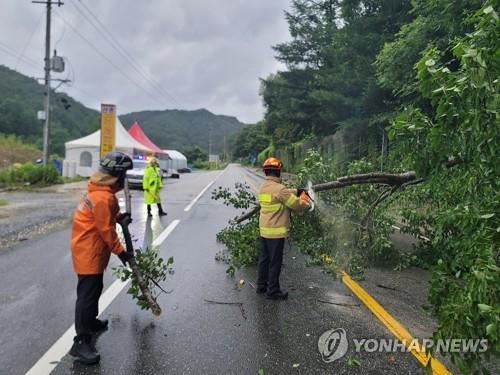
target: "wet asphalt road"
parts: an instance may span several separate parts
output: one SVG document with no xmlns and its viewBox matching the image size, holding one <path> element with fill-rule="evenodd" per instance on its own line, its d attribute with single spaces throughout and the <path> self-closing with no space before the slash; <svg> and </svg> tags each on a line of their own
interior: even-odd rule
<svg viewBox="0 0 500 375">
<path fill-rule="evenodd" d="M 175 256 L 174 273 L 166 285 L 173 293 L 160 297 L 163 314 L 159 318 L 139 309 L 123 290 L 100 316 L 110 319 L 110 328 L 98 339 L 97 346 L 102 358 L 99 365 L 88 367 L 73 363 L 65 356 L 53 373 L 64 374 L 257 374 L 261 368 L 265 374 L 297 373 L 302 374 L 417 374 L 423 372 L 416 360 L 408 353 L 396 353 L 393 358 L 387 353 L 355 353 L 351 342 L 346 356 L 333 363 L 323 363 L 317 348 L 318 337 L 327 329 L 344 327 L 349 338 L 391 338 L 390 333 L 353 297 L 345 286 L 315 267 L 306 267 L 304 257 L 290 249 L 286 250 L 281 284 L 291 292 L 289 300 L 283 302 L 269 301 L 256 294 L 249 282 L 255 280 L 255 267 L 239 271 L 235 279 L 225 276 L 225 265 L 215 262 L 214 255 L 223 248 L 215 240 L 215 233 L 224 227 L 229 218 L 240 213 L 210 199 L 210 192 L 219 185 L 229 186 L 250 176 L 239 166 L 230 166 L 187 213 L 183 209 L 209 183 L 221 172 L 203 172 L 182 176 L 180 180 L 169 180 L 161 195 L 170 215 L 160 219 L 156 215 L 148 221 L 141 203 L 142 191 L 133 191 L 133 223 L 131 228 L 137 244 L 141 245 L 153 239 L 176 218 L 181 221 L 160 248 L 163 257 Z M 72 324 L 76 281 L 72 272 L 68 246 L 69 228 L 27 242 L 0 253 L 0 374 L 21 374 L 27 371 Z M 243 307 L 207 303 L 205 299 L 223 302 L 241 302 Z M 353 306 L 340 306 L 322 303 L 318 299 L 340 302 Z M 110 271 L 105 276 L 105 288 L 114 281 Z M 359 366 L 349 364 L 348 357 L 358 359 Z M 247 281 L 242 287 L 235 286 L 239 279 Z M 110 266 L 119 264 L 115 256 Z"/>
</svg>

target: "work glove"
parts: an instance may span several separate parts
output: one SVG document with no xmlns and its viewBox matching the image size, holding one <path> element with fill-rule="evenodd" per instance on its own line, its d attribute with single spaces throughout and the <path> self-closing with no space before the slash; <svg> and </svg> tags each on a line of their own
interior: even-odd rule
<svg viewBox="0 0 500 375">
<path fill-rule="evenodd" d="M 132 221 L 132 219 L 130 213 L 124 212 L 126 213 L 121 213 L 116 217 L 117 223 L 118 223 L 122 226 L 128 226 Z"/>
<path fill-rule="evenodd" d="M 122 261 L 122 262 L 125 267 L 129 261 L 134 258 L 134 254 L 131 252 L 125 251 L 125 250 L 118 254 L 119 259 Z"/>
</svg>

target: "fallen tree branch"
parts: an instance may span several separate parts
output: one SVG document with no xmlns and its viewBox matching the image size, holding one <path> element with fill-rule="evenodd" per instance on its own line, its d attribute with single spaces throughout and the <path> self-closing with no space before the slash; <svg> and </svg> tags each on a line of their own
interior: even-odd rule
<svg viewBox="0 0 500 375">
<path fill-rule="evenodd" d="M 311 186 L 315 192 L 318 192 L 362 184 L 384 184 L 392 187 L 389 191 L 394 191 L 406 184 L 406 186 L 416 182 L 420 183 L 423 180 L 417 180 L 415 172 L 412 171 L 398 174 L 384 173 L 377 173 L 360 174 L 340 177 L 333 181 L 327 182 Z M 246 213 L 235 219 L 235 222 L 238 224 L 250 218 L 259 212 L 260 208 L 258 205 Z M 377 200 L 376 206 L 389 195 L 383 196 L 387 191 L 385 191 Z"/>
<path fill-rule="evenodd" d="M 130 259 L 128 262 L 134 276 L 137 280 L 140 289 L 142 294 L 141 297 L 148 305 L 154 315 L 157 316 L 161 315 L 162 311 L 156 300 L 155 300 L 147 286 L 147 283 L 142 274 L 135 260 L 136 259 Z"/>
<path fill-rule="evenodd" d="M 361 225 L 366 227 L 366 225 L 373 212 L 378 205 L 400 188 L 400 186 L 398 185 L 393 186 L 393 187 L 382 192 L 369 208 L 365 216 L 361 222 L 363 224 Z"/>
<path fill-rule="evenodd" d="M 241 305 L 244 303 L 240 302 L 229 302 L 217 301 L 206 299 L 204 299 L 205 302 L 214 304 L 229 305 Z"/>
<path fill-rule="evenodd" d="M 257 205 L 256 206 L 246 213 L 239 217 L 235 219 L 235 222 L 239 224 L 240 223 L 252 217 L 259 212 L 261 206 Z"/>
<path fill-rule="evenodd" d="M 385 184 L 391 186 L 399 185 L 415 180 L 416 176 L 415 172 L 411 171 L 399 174 L 379 173 L 360 174 L 340 177 L 333 181 L 315 185 L 312 186 L 312 189 L 317 192 L 361 184 L 367 184 L 371 183 L 378 184 Z"/>
<path fill-rule="evenodd" d="M 164 293 L 166 294 L 170 294 L 174 291 L 173 290 L 172 288 L 170 291 L 167 291 L 161 287 L 161 286 L 157 281 L 152 278 L 148 278 L 149 282 L 150 281 Z"/>
<path fill-rule="evenodd" d="M 241 302 L 228 302 L 216 301 L 212 300 L 204 299 L 205 302 L 215 304 L 225 305 L 229 305 L 238 306 L 240 310 L 240 312 L 242 316 L 245 320 L 247 319 L 244 308 L 243 307 L 243 303 Z"/>
<path fill-rule="evenodd" d="M 147 303 L 148 307 L 156 317 L 157 316 L 161 315 L 162 310 L 153 296 L 150 290 L 149 291 L 147 280 L 145 280 L 140 269 L 134 257 L 128 261 L 130 267 L 132 271 L 133 277 L 137 280 L 141 293 L 140 297 L 143 301 Z M 133 246 L 130 232 L 126 223 L 120 222 L 119 223 L 122 229 L 123 236 L 125 241 L 127 251 L 134 253 Z"/>
<path fill-rule="evenodd" d="M 398 291 L 397 289 L 392 287 L 386 286 L 382 284 L 377 284 L 377 286 L 381 288 L 390 290 L 394 291 Z"/>
</svg>

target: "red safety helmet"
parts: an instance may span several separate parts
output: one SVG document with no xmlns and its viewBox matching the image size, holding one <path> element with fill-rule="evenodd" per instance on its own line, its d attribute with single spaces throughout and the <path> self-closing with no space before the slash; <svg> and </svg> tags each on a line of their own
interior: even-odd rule
<svg viewBox="0 0 500 375">
<path fill-rule="evenodd" d="M 266 170 L 281 170 L 282 168 L 282 163 L 279 159 L 274 157 L 269 157 L 271 158 L 266 159 L 263 164 L 263 169 Z"/>
</svg>

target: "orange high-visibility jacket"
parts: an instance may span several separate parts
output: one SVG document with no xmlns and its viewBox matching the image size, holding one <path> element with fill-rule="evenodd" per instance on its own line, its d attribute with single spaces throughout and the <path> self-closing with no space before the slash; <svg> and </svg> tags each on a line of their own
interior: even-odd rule
<svg viewBox="0 0 500 375">
<path fill-rule="evenodd" d="M 120 254 L 124 249 L 118 237 L 116 230 L 116 218 L 119 212 L 119 205 L 112 186 L 106 185 L 99 185 L 91 180 L 88 185 L 88 191 L 83 197 L 74 215 L 71 240 L 71 248 L 74 272 L 81 275 L 98 274 L 103 273 L 108 264 L 111 253 Z"/>
<path fill-rule="evenodd" d="M 258 198 L 260 205 L 260 211 L 259 224 L 261 237 L 266 238 L 284 238 L 289 236 L 290 220 L 290 210 L 295 211 L 305 211 L 310 207 L 308 203 L 297 196 L 297 190 L 287 188 L 282 184 L 280 178 L 272 176 L 267 176 L 259 189 Z"/>
</svg>

